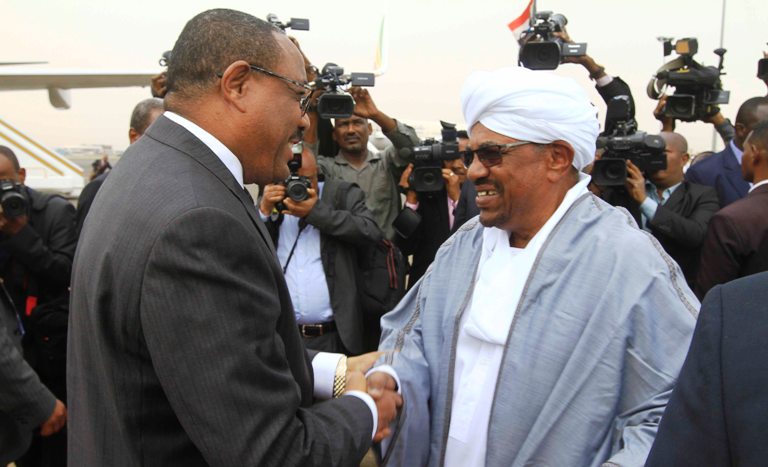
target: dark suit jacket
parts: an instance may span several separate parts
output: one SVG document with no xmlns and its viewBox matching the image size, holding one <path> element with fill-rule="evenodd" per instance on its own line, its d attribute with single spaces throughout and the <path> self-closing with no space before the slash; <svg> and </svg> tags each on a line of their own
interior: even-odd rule
<svg viewBox="0 0 768 467">
<path fill-rule="evenodd" d="M 5 465 L 19 458 L 27 449 L 32 438 L 33 431 L 49 418 L 53 412 L 56 400 L 52 393 L 43 385 L 35 372 L 24 359 L 21 350 L 21 333 L 15 312 L 4 290 L 0 289 L 0 465 Z"/>
<path fill-rule="evenodd" d="M 376 223 L 371 212 L 365 205 L 365 194 L 357 185 L 340 180 L 325 180 L 321 198 L 305 218 L 308 224 L 320 230 L 321 258 L 329 290 L 334 317 L 341 340 L 347 350 L 354 354 L 360 354 L 370 349 L 365 347 L 363 317 L 357 290 L 357 262 L 356 247 L 374 244 L 383 239 L 383 233 Z M 274 221 L 268 219 L 267 227 L 276 245 L 279 240 L 279 227 L 282 216 Z"/>
<path fill-rule="evenodd" d="M 99 175 L 89 182 L 83 189 L 78 198 L 76 218 L 76 230 L 78 238 L 84 223 L 95 197 L 109 173 L 111 172 L 108 171 Z"/>
<path fill-rule="evenodd" d="M 415 231 L 407 239 L 398 235 L 396 243 L 405 256 L 412 256 L 412 262 L 408 275 L 408 290 L 424 275 L 429 266 L 433 261 L 440 246 L 450 236 L 451 230 L 449 223 L 447 195 L 445 189 L 438 192 L 419 194 L 419 204 L 417 212 L 421 217 L 421 221 Z"/>
<path fill-rule="evenodd" d="M 479 209 L 476 204 L 477 191 L 473 182 L 467 179 L 462 185 L 460 196 L 454 211 L 454 224 L 452 230 L 454 232 L 470 219 L 478 215 L 479 215 Z"/>
<path fill-rule="evenodd" d="M 687 171 L 685 176 L 686 180 L 695 183 L 715 187 L 717 191 L 721 207 L 725 207 L 734 202 L 746 196 L 749 190 L 749 183 L 743 179 L 740 165 L 737 160 L 729 143 L 724 150 L 691 166 Z"/>
<path fill-rule="evenodd" d="M 688 284 L 692 287 L 695 281 L 698 268 L 701 246 L 704 240 L 708 224 L 712 216 L 718 211 L 719 207 L 716 191 L 712 188 L 683 181 L 681 185 L 675 190 L 665 204 L 659 205 L 654 216 L 647 224 L 653 234 L 659 241 L 667 253 L 680 265 Z"/>
<path fill-rule="evenodd" d="M 722 209 L 712 217 L 702 249 L 700 266 L 694 291 L 702 298 L 713 285 L 721 284 L 737 278 L 768 270 L 768 185 L 763 185 L 754 190 L 744 198 Z"/>
<path fill-rule="evenodd" d="M 740 279 L 712 289 L 703 302 L 689 352 L 678 378 L 676 386 L 662 418 L 656 439 L 645 467 L 692 466 L 754 466 L 765 465 L 768 454 L 765 429 L 768 418 L 768 344 L 764 333 L 768 326 L 768 272 Z"/>
<path fill-rule="evenodd" d="M 138 142 L 131 146 L 103 185 L 81 233 L 80 243 L 90 245 L 77 251 L 73 274 L 68 361 L 69 427 L 69 466 L 161 466 L 352 465 L 360 460 L 370 445 L 372 422 L 368 406 L 356 397 L 345 397 L 313 405 L 313 375 L 298 331 L 287 288 L 266 230 L 247 194 L 217 157 L 187 130 L 161 115 Z"/>
</svg>

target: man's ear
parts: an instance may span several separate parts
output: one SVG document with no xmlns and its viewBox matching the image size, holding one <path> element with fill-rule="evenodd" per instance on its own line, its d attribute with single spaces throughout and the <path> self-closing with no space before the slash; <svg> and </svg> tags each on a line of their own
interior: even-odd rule
<svg viewBox="0 0 768 467">
<path fill-rule="evenodd" d="M 571 144 L 562 140 L 558 140 L 549 144 L 549 148 L 550 154 L 548 160 L 548 169 L 555 177 L 554 181 L 558 179 L 569 172 L 574 160 L 575 152 Z"/>
<path fill-rule="evenodd" d="M 128 136 L 129 136 L 129 143 L 132 144 L 140 137 L 141 137 L 141 134 L 137 132 L 134 128 L 130 128 Z"/>
<path fill-rule="evenodd" d="M 369 121 L 367 124 L 368 130 L 368 134 L 369 136 L 372 135 L 373 132 L 371 123 Z"/>
<path fill-rule="evenodd" d="M 26 171 L 23 167 L 19 169 L 18 174 L 19 181 L 22 185 L 23 184 L 25 183 L 26 175 Z"/>
<path fill-rule="evenodd" d="M 684 165 L 689 162 L 690 158 L 690 154 L 686 152 L 687 153 L 682 154 L 683 164 Z"/>
<path fill-rule="evenodd" d="M 221 75 L 219 89 L 224 98 L 241 112 L 244 112 L 248 109 L 244 100 L 248 93 L 255 91 L 254 81 L 249 80 L 251 74 L 251 70 L 249 64 L 243 60 L 239 60 L 229 65 Z"/>
</svg>

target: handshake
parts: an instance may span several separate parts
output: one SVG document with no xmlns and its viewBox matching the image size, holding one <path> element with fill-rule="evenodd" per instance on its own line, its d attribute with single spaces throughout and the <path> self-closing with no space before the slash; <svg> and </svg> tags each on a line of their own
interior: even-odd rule
<svg viewBox="0 0 768 467">
<path fill-rule="evenodd" d="M 364 373 L 370 369 L 378 358 L 387 352 L 372 352 L 355 357 L 348 357 L 347 362 L 346 387 L 345 392 L 352 391 L 359 391 L 368 393 L 374 399 L 378 413 L 377 431 L 373 439 L 374 442 L 379 442 L 391 435 L 390 424 L 397 415 L 397 411 L 403 404 L 402 396 L 396 392 L 396 384 L 394 378 L 385 372 L 374 372 L 366 379 Z"/>
</svg>

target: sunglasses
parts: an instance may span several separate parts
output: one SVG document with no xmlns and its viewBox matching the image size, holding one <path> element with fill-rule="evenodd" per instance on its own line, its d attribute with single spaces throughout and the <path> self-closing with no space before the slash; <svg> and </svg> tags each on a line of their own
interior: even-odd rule
<svg viewBox="0 0 768 467">
<path fill-rule="evenodd" d="M 474 150 L 467 150 L 463 151 L 462 156 L 465 166 L 468 167 L 472 164 L 475 155 L 483 165 L 487 168 L 499 165 L 502 161 L 502 157 L 510 154 L 510 150 L 528 144 L 537 144 L 529 141 L 519 141 L 513 143 L 486 145 Z"/>
</svg>

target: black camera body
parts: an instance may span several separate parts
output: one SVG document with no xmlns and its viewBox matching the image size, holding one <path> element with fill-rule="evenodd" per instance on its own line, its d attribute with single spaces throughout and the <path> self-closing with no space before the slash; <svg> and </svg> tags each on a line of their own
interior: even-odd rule
<svg viewBox="0 0 768 467">
<path fill-rule="evenodd" d="M 768 79 L 768 58 L 763 58 L 758 61 L 758 66 L 757 77 L 762 80 L 764 80 Z"/>
<path fill-rule="evenodd" d="M 409 177 L 408 182 L 410 188 L 419 193 L 426 193 L 437 192 L 443 189 L 444 183 L 442 176 L 443 161 L 456 159 L 461 157 L 458 147 L 456 124 L 441 121 L 441 142 L 431 138 L 422 141 L 420 145 L 409 148 L 402 148 L 399 154 L 413 161 L 414 167 Z"/>
<path fill-rule="evenodd" d="M 317 113 L 322 118 L 348 118 L 352 116 L 354 112 L 355 101 L 350 94 L 344 91 L 344 88 L 350 86 L 366 86 L 370 87 L 375 85 L 375 75 L 372 73 L 352 73 L 349 75 L 344 75 L 344 69 L 333 63 L 327 63 L 323 68 L 314 83 L 315 89 L 325 91 L 317 100 Z"/>
<path fill-rule="evenodd" d="M 277 15 L 271 13 L 268 14 L 266 19 L 271 25 L 284 31 L 288 29 L 307 31 L 310 29 L 309 24 L 309 19 L 301 18 L 291 18 L 288 23 L 283 23 L 278 19 Z"/>
<path fill-rule="evenodd" d="M 563 28 L 567 23 L 567 18 L 561 14 L 554 14 L 549 11 L 542 11 L 535 15 L 535 22 L 521 35 L 518 61 L 526 68 L 534 70 L 551 70 L 556 69 L 566 56 L 582 56 L 586 54 L 587 43 L 567 43 L 552 34 L 556 32 L 562 32 Z"/>
<path fill-rule="evenodd" d="M 665 149 L 666 145 L 664 140 L 658 135 L 650 135 L 645 132 L 637 131 L 637 124 L 630 116 L 630 108 L 628 96 L 618 96 L 609 101 L 605 124 L 608 134 L 604 133 L 597 139 L 597 148 L 605 149 L 600 160 L 595 161 L 592 172 L 592 180 L 596 185 L 606 187 L 624 185 L 627 177 L 626 161 L 629 160 L 645 174 L 649 174 L 666 168 L 667 164 Z"/>
<path fill-rule="evenodd" d="M 668 56 L 674 50 L 678 53 L 679 57 L 661 67 L 648 85 L 648 96 L 658 100 L 666 86 L 673 86 L 675 90 L 674 94 L 668 96 L 667 101 L 662 111 L 663 116 L 690 122 L 704 119 L 720 111 L 718 105 L 729 103 L 730 92 L 722 89 L 721 79 L 725 49 L 717 49 L 713 52 L 720 57 L 718 67 L 710 66 L 704 66 L 692 59 L 698 50 L 698 41 L 694 38 L 685 38 L 677 41 L 673 46 L 670 39 L 664 42 L 664 55 Z"/>
<path fill-rule="evenodd" d="M 22 193 L 22 184 L 10 179 L 0 180 L 0 204 L 3 213 L 6 218 L 14 218 L 27 214 L 28 202 L 26 196 Z"/>
<path fill-rule="evenodd" d="M 282 183 L 286 188 L 286 197 L 298 202 L 303 201 L 309 198 L 309 194 L 308 190 L 312 187 L 311 180 L 307 177 L 297 174 L 302 165 L 302 153 L 303 147 L 301 143 L 299 144 L 294 145 L 293 152 L 294 156 L 288 163 L 290 174 Z M 283 202 L 278 202 L 275 207 L 279 213 L 287 209 Z"/>
</svg>

